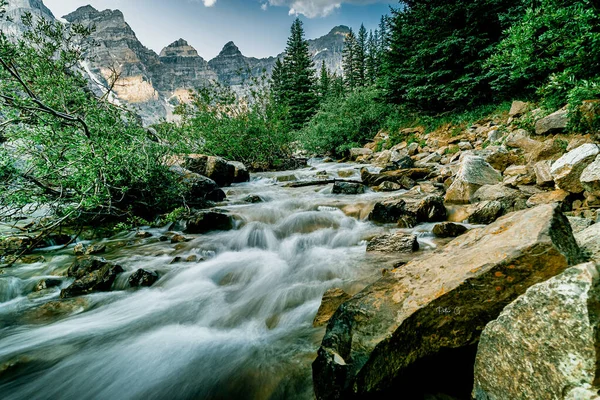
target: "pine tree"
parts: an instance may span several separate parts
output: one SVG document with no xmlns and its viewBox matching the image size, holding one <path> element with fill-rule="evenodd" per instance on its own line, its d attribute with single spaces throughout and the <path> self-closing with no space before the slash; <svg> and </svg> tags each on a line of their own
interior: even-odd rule
<svg viewBox="0 0 600 400">
<path fill-rule="evenodd" d="M 356 43 L 356 37 L 351 28 L 350 31 L 347 35 L 344 40 L 344 47 L 342 55 L 343 76 L 345 81 L 345 83 L 350 90 L 354 90 L 357 87 L 355 66 L 354 59 L 355 61 Z"/>
<path fill-rule="evenodd" d="M 330 75 L 325 65 L 325 61 L 323 59 L 321 66 L 319 84 L 319 90 L 321 98 L 326 98 L 329 93 L 331 85 L 331 80 Z"/>
<path fill-rule="evenodd" d="M 318 100 L 316 90 L 314 64 L 309 53 L 308 43 L 304 38 L 304 32 L 301 20 L 297 19 L 292 24 L 290 37 L 288 39 L 283 61 L 276 65 L 273 73 L 272 86 L 276 99 L 285 102 L 289 109 L 290 120 L 293 128 L 298 130 L 316 111 Z"/>
<path fill-rule="evenodd" d="M 379 52 L 377 40 L 378 40 L 378 34 L 377 29 L 374 34 L 373 31 L 370 31 L 368 40 L 367 45 L 366 68 L 367 72 L 367 83 L 372 86 L 376 81 L 378 76 L 379 70 L 378 62 L 379 60 Z"/>
<path fill-rule="evenodd" d="M 356 40 L 356 44 L 353 61 L 354 65 L 354 69 L 356 76 L 356 85 L 359 87 L 364 87 L 366 84 L 366 75 L 367 77 L 366 68 L 367 44 L 367 33 L 366 29 L 362 23 Z"/>
</svg>

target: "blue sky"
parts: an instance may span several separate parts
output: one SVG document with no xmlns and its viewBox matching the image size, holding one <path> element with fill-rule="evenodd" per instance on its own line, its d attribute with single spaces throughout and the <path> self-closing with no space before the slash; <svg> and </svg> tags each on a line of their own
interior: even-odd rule
<svg viewBox="0 0 600 400">
<path fill-rule="evenodd" d="M 144 45 L 158 52 L 167 45 L 180 38 L 186 39 L 207 61 L 217 55 L 225 43 L 233 40 L 246 56 L 264 57 L 278 54 L 284 49 L 290 26 L 297 14 L 303 20 L 307 38 L 314 38 L 324 35 L 337 25 L 347 25 L 357 30 L 362 22 L 369 29 L 375 29 L 382 14 L 388 14 L 390 5 L 397 6 L 398 1 L 382 0 L 44 0 L 45 5 L 59 18 L 81 6 L 89 4 L 100 10 L 109 9 L 120 9 L 124 14 L 126 19 Z"/>
</svg>

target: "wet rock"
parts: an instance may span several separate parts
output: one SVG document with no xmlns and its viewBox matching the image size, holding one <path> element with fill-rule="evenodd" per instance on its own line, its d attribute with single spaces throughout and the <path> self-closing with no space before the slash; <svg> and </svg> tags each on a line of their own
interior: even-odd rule
<svg viewBox="0 0 600 400">
<path fill-rule="evenodd" d="M 534 207 L 542 204 L 561 203 L 561 204 L 565 202 L 570 194 L 566 191 L 560 189 L 555 191 L 545 192 L 539 193 L 532 196 L 527 200 L 527 207 Z"/>
<path fill-rule="evenodd" d="M 170 242 L 173 244 L 178 243 L 182 243 L 192 240 L 184 236 L 179 234 L 174 234 L 176 235 L 171 236 Z"/>
<path fill-rule="evenodd" d="M 365 167 L 361 171 L 361 179 L 364 184 L 371 187 L 378 186 L 382 183 L 387 181 L 397 183 L 402 185 L 406 178 L 410 178 L 412 180 L 418 180 L 423 179 L 430 175 L 432 170 L 429 168 L 415 168 L 384 172 L 379 174 L 370 173 Z"/>
<path fill-rule="evenodd" d="M 185 226 L 184 233 L 197 234 L 205 233 L 211 231 L 222 231 L 231 230 L 233 227 L 233 221 L 229 215 L 217 212 L 209 211 L 200 211 L 191 215 L 185 222 Z"/>
<path fill-rule="evenodd" d="M 262 203 L 264 200 L 258 195 L 248 195 L 242 200 L 245 202 L 254 204 L 258 203 Z"/>
<path fill-rule="evenodd" d="M 61 291 L 60 298 L 66 298 L 73 297 L 99 291 L 106 291 L 110 290 L 113 283 L 119 273 L 123 272 L 123 267 L 109 262 L 101 258 L 95 257 L 90 257 L 86 256 L 77 259 L 69 268 L 67 273 L 69 277 L 74 277 L 76 280 L 68 287 Z"/>
<path fill-rule="evenodd" d="M 153 236 L 150 232 L 144 231 L 137 231 L 135 235 L 138 238 L 149 238 Z"/>
<path fill-rule="evenodd" d="M 596 223 L 580 232 L 575 234 L 576 239 L 579 245 L 586 254 L 586 255 L 590 257 L 597 262 L 600 262 L 600 223 Z"/>
<path fill-rule="evenodd" d="M 292 174 L 288 174 L 284 175 L 280 175 L 276 177 L 276 180 L 279 182 L 290 182 L 295 181 L 298 179 L 296 175 Z"/>
<path fill-rule="evenodd" d="M 422 398 L 423 392 L 439 382 L 425 371 L 434 369 L 473 384 L 468 377 L 472 372 L 472 358 L 459 365 L 460 355 L 474 357 L 472 349 L 485 325 L 496 318 L 504 308 L 531 286 L 554 276 L 580 261 L 581 255 L 566 219 L 555 206 L 547 205 L 509 215 L 485 228 L 471 230 L 451 242 L 442 250 L 419 258 L 391 272 L 340 306 L 330 321 L 313 367 L 313 380 L 317 399 L 374 396 L 393 385 L 393 394 L 401 390 L 404 398 Z"/>
<path fill-rule="evenodd" d="M 436 224 L 433 229 L 433 233 L 438 237 L 444 238 L 455 237 L 459 236 L 468 231 L 468 228 L 463 225 L 458 224 L 450 222 L 443 222 L 445 223 Z"/>
<path fill-rule="evenodd" d="M 220 187 L 231 185 L 235 180 L 236 167 L 232 164 L 221 157 L 202 155 L 190 155 L 185 157 L 183 167 L 194 173 L 204 176 L 214 181 Z"/>
<path fill-rule="evenodd" d="M 452 184 L 448 189 L 446 193 L 445 201 L 449 203 L 456 203 L 460 204 L 469 203 L 473 194 L 482 186 L 487 185 L 493 185 L 502 181 L 502 177 L 499 172 L 492 168 L 483 158 L 477 156 L 467 155 L 462 158 L 461 166 Z"/>
<path fill-rule="evenodd" d="M 128 282 L 130 287 L 149 287 L 153 285 L 159 278 L 158 274 L 153 271 L 149 271 L 142 269 L 138 269 L 129 277 Z"/>
<path fill-rule="evenodd" d="M 86 299 L 82 298 L 77 298 L 75 299 L 68 299 L 57 301 L 52 301 L 44 304 L 39 307 L 26 311 L 23 316 L 24 321 L 30 324 L 38 324 L 56 321 L 57 318 L 67 317 L 66 316 L 84 311 L 89 305 Z"/>
<path fill-rule="evenodd" d="M 185 186 L 186 190 L 185 196 L 187 205 L 204 205 L 206 201 L 212 201 L 219 202 L 226 198 L 225 193 L 220 189 L 215 181 L 203 175 L 195 173 L 176 165 L 170 166 L 170 169 L 178 178 L 179 182 Z"/>
<path fill-rule="evenodd" d="M 318 327 L 326 325 L 340 305 L 352 297 L 340 288 L 334 288 L 326 291 L 322 299 L 321 304 L 314 319 L 313 324 L 314 327 Z"/>
<path fill-rule="evenodd" d="M 238 183 L 249 182 L 250 180 L 250 174 L 245 165 L 240 162 L 230 161 L 227 163 L 231 165 L 235 168 L 234 169 L 233 183 Z"/>
<path fill-rule="evenodd" d="M 548 160 L 543 160 L 535 163 L 534 167 L 534 171 L 536 178 L 536 185 L 543 187 L 550 187 L 554 186 L 554 179 L 552 175 L 551 170 L 552 161 Z"/>
<path fill-rule="evenodd" d="M 392 182 L 386 181 L 373 189 L 380 192 L 387 192 L 400 190 L 403 188 L 400 184 Z"/>
<path fill-rule="evenodd" d="M 600 154 L 596 159 L 585 168 L 582 173 L 580 177 L 580 181 L 584 189 L 588 192 L 599 197 L 600 193 Z"/>
<path fill-rule="evenodd" d="M 11 237 L 6 237 L 0 240 L 0 256 L 13 254 L 22 252 L 27 250 L 33 244 L 33 240 L 29 237 L 25 236 L 13 236 Z"/>
<path fill-rule="evenodd" d="M 32 291 L 37 292 L 47 289 L 60 286 L 62 284 L 62 280 L 58 279 L 47 278 L 49 279 L 44 279 L 38 282 Z"/>
<path fill-rule="evenodd" d="M 406 202 L 401 199 L 389 199 L 381 202 L 377 202 L 368 217 L 370 221 L 381 223 L 396 223 L 403 215 L 407 214 L 406 206 Z"/>
<path fill-rule="evenodd" d="M 589 164 L 591 164 L 600 152 L 600 148 L 595 144 L 587 143 L 567 153 L 552 164 L 551 172 L 557 187 L 560 189 L 565 190 L 571 193 L 580 193 L 585 190 L 580 181 L 581 174 Z"/>
<path fill-rule="evenodd" d="M 352 195 L 361 194 L 365 193 L 365 187 L 363 184 L 359 183 L 346 182 L 336 181 L 333 186 L 332 191 L 333 194 L 341 194 Z"/>
<path fill-rule="evenodd" d="M 409 253 L 418 251 L 419 245 L 416 236 L 399 231 L 394 233 L 381 235 L 374 238 L 367 244 L 367 252 L 403 253 Z"/>
<path fill-rule="evenodd" d="M 542 135 L 551 133 L 555 133 L 564 131 L 567 127 L 569 121 L 568 112 L 567 110 L 559 110 L 537 121 L 535 125 L 535 133 L 538 135 Z"/>
<path fill-rule="evenodd" d="M 352 177 L 355 173 L 355 171 L 351 169 L 348 169 L 344 170 L 338 170 L 337 173 L 339 177 L 343 178 L 347 178 Z"/>
<path fill-rule="evenodd" d="M 598 268 L 593 262 L 570 268 L 559 275 L 529 288 L 523 295 L 505 308 L 496 320 L 489 323 L 482 332 L 476 357 L 473 395 L 478 400 L 499 399 L 598 399 L 597 365 L 600 361 L 597 350 L 600 346 L 599 337 L 597 333 L 600 319 L 600 276 Z"/>
<path fill-rule="evenodd" d="M 502 203 L 498 201 L 483 201 L 485 202 L 478 203 L 475 209 L 471 214 L 468 219 L 469 223 L 476 224 L 488 225 L 494 222 L 504 214 L 504 208 Z"/>
<path fill-rule="evenodd" d="M 430 222 L 436 222 L 445 221 L 447 216 L 447 211 L 445 206 L 443 197 L 436 195 L 429 195 L 420 200 L 407 199 L 407 204 L 406 209 L 410 212 L 416 215 L 417 222 L 421 223 Z"/>
<path fill-rule="evenodd" d="M 106 245 L 102 244 L 95 244 L 86 246 L 82 243 L 77 243 L 73 249 L 74 254 L 78 256 L 87 255 L 94 255 L 104 253 L 106 250 Z"/>
</svg>

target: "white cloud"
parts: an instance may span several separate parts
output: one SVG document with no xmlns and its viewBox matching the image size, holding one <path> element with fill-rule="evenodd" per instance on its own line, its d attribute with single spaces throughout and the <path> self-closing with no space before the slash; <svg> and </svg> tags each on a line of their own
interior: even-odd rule
<svg viewBox="0 0 600 400">
<path fill-rule="evenodd" d="M 204 5 L 204 6 L 209 7 L 211 7 L 215 5 L 217 0 L 202 0 Z"/>
<path fill-rule="evenodd" d="M 264 3 L 261 5 L 261 9 L 264 11 L 266 11 L 268 7 L 268 3 Z"/>
<path fill-rule="evenodd" d="M 340 8 L 344 4 L 366 5 L 376 3 L 388 3 L 388 0 L 269 0 L 268 3 L 273 6 L 284 6 L 289 7 L 289 15 L 299 15 L 301 14 L 309 18 L 324 17 L 330 14 L 335 10 Z"/>
</svg>

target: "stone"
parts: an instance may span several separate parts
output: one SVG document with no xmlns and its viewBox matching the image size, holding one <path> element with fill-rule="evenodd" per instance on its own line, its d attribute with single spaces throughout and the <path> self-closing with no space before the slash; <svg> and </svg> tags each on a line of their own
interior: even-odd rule
<svg viewBox="0 0 600 400">
<path fill-rule="evenodd" d="M 597 222 L 589 227 L 575 234 L 576 239 L 579 245 L 586 254 L 587 255 L 597 262 L 600 262 L 600 223 Z"/>
<path fill-rule="evenodd" d="M 422 199 L 410 199 L 407 195 L 406 200 L 407 203 L 406 208 L 409 212 L 416 214 L 417 222 L 421 223 L 446 221 L 447 213 L 443 197 L 436 195 L 428 195 Z"/>
<path fill-rule="evenodd" d="M 128 278 L 128 283 L 130 287 L 149 287 L 153 285 L 159 278 L 158 274 L 153 271 L 149 271 L 142 269 L 138 269 Z"/>
<path fill-rule="evenodd" d="M 62 280 L 60 279 L 48 278 L 49 279 L 44 279 L 38 282 L 35 286 L 33 290 L 34 292 L 38 292 L 47 289 L 51 288 L 58 287 L 62 284 Z"/>
<path fill-rule="evenodd" d="M 104 244 L 93 244 L 85 248 L 85 255 L 92 255 L 101 254 L 105 252 L 106 252 L 106 245 Z"/>
<path fill-rule="evenodd" d="M 365 193 L 365 187 L 362 183 L 344 182 L 340 181 L 336 181 L 333 186 L 332 191 L 333 194 L 339 194 L 354 195 L 361 194 Z"/>
<path fill-rule="evenodd" d="M 149 238 L 153 236 L 150 232 L 145 231 L 141 230 L 143 231 L 137 231 L 135 236 L 138 238 Z"/>
<path fill-rule="evenodd" d="M 264 201 L 259 195 L 247 195 L 243 200 L 244 202 L 253 204 L 260 203 Z"/>
<path fill-rule="evenodd" d="M 586 167 L 583 171 L 580 177 L 580 181 L 584 189 L 588 192 L 596 196 L 600 196 L 600 155 L 598 155 L 595 160 Z"/>
<path fill-rule="evenodd" d="M 533 207 L 544 204 L 559 203 L 563 203 L 568 199 L 569 193 L 561 189 L 553 191 L 540 193 L 532 196 L 527 200 L 527 207 Z"/>
<path fill-rule="evenodd" d="M 522 129 L 518 129 L 520 130 L 515 131 L 508 135 L 505 141 L 505 145 L 509 147 L 516 148 L 520 149 L 527 153 L 531 153 L 538 150 L 542 147 L 542 143 L 530 138 L 530 137 L 527 131 Z"/>
<path fill-rule="evenodd" d="M 409 228 L 414 226 L 418 223 L 445 221 L 447 215 L 442 196 L 435 195 L 416 195 L 414 193 L 409 192 L 398 197 L 377 202 L 368 217 L 368 219 L 374 222 L 385 223 L 395 223 L 402 222 L 398 227 Z"/>
<path fill-rule="evenodd" d="M 415 164 L 413 160 L 410 156 L 404 156 L 400 158 L 394 161 L 395 160 L 392 161 L 398 170 L 399 169 L 408 169 L 412 168 L 416 165 Z"/>
<path fill-rule="evenodd" d="M 61 291 L 60 298 L 68 298 L 100 291 L 109 291 L 118 274 L 124 271 L 122 267 L 113 263 L 109 262 L 102 258 L 86 256 L 77 259 L 69 268 L 67 272 L 67 276 L 75 278 L 75 281 L 69 286 Z"/>
<path fill-rule="evenodd" d="M 343 290 L 339 288 L 334 288 L 326 291 L 322 298 L 321 304 L 313 321 L 313 327 L 318 327 L 326 325 L 340 305 L 352 297 Z"/>
<path fill-rule="evenodd" d="M 495 201 L 500 202 L 505 210 L 511 210 L 514 206 L 518 199 L 524 198 L 526 195 L 519 190 L 499 184 L 494 185 L 484 185 L 473 194 L 472 198 L 472 202 Z"/>
<path fill-rule="evenodd" d="M 489 323 L 481 334 L 475 364 L 473 396 L 477 400 L 504 399 L 571 399 L 598 398 L 597 366 L 600 362 L 600 357 L 597 350 L 600 346 L 599 326 L 600 318 L 600 275 L 597 264 L 586 263 L 568 269 L 559 275 L 531 287 L 520 297 L 506 307 L 496 320 Z M 596 394 L 591 397 L 582 396 L 586 392 Z"/>
<path fill-rule="evenodd" d="M 494 222 L 503 215 L 505 210 L 503 204 L 498 201 L 483 201 L 485 202 L 478 203 L 475 209 L 469 216 L 468 221 L 472 224 L 477 224 L 488 225 Z"/>
<path fill-rule="evenodd" d="M 384 166 L 391 162 L 390 161 L 392 156 L 392 152 L 389 150 L 383 150 L 383 151 L 376 153 L 373 154 L 374 159 L 373 164 L 375 166 L 383 167 Z"/>
<path fill-rule="evenodd" d="M 572 193 L 580 193 L 584 191 L 580 178 L 582 173 L 588 165 L 592 163 L 596 157 L 600 152 L 600 148 L 595 144 L 587 143 L 567 153 L 552 164 L 551 172 L 557 187 Z"/>
<path fill-rule="evenodd" d="M 412 181 L 423 179 L 430 175 L 432 171 L 429 167 L 424 168 L 415 168 L 384 172 L 378 174 L 369 172 L 365 167 L 361 171 L 361 179 L 364 184 L 371 187 L 379 186 L 382 182 L 388 181 L 397 183 L 401 185 L 406 182 L 406 178 L 410 178 Z"/>
<path fill-rule="evenodd" d="M 407 149 L 408 153 L 409 156 L 413 156 L 417 154 L 419 150 L 419 144 L 415 142 L 414 142 L 410 144 L 409 144 L 406 149 Z"/>
<path fill-rule="evenodd" d="M 450 222 L 443 222 L 445 223 L 436 224 L 433 228 L 433 234 L 441 238 L 446 238 L 455 237 L 459 236 L 468 231 L 468 228 L 463 225 L 458 224 Z"/>
<path fill-rule="evenodd" d="M 510 109 L 509 114 L 510 117 L 517 117 L 525 113 L 529 107 L 529 104 L 525 102 L 521 101 L 513 101 L 513 102 Z"/>
<path fill-rule="evenodd" d="M 278 181 L 276 182 L 290 182 L 295 181 L 298 179 L 296 175 L 294 174 L 286 174 L 282 175 L 278 175 L 275 179 Z"/>
<path fill-rule="evenodd" d="M 178 234 L 173 234 L 175 235 L 171 236 L 170 242 L 173 244 L 178 243 L 183 243 L 191 240 L 182 235 Z"/>
<path fill-rule="evenodd" d="M 399 231 L 394 233 L 381 235 L 374 238 L 367 244 L 367 252 L 403 253 L 409 253 L 417 251 L 419 248 L 419 244 L 416 235 L 409 234 Z"/>
<path fill-rule="evenodd" d="M 459 149 L 462 151 L 472 150 L 473 148 L 473 147 L 470 142 L 459 142 L 458 145 Z"/>
<path fill-rule="evenodd" d="M 496 129 L 489 131 L 488 133 L 487 140 L 488 142 L 493 144 L 501 142 L 504 136 L 502 132 Z"/>
<path fill-rule="evenodd" d="M 595 222 L 591 220 L 586 218 L 567 216 L 568 220 L 571 226 L 573 233 L 576 234 L 590 227 L 590 226 Z M 597 239 L 600 240 L 600 238 Z"/>
<path fill-rule="evenodd" d="M 567 127 L 569 121 L 568 112 L 567 110 L 559 110 L 537 121 L 535 125 L 535 133 L 538 135 L 542 135 L 551 133 L 555 133 L 564 131 Z"/>
<path fill-rule="evenodd" d="M 355 170 L 351 169 L 347 169 L 343 170 L 338 170 L 337 173 L 339 177 L 344 178 L 348 178 L 354 175 L 355 174 Z"/>
<path fill-rule="evenodd" d="M 534 171 L 536 178 L 536 185 L 543 187 L 549 187 L 554 186 L 554 179 L 552 175 L 551 170 L 552 161 L 548 160 L 543 160 L 535 163 L 534 167 Z"/>
<path fill-rule="evenodd" d="M 221 157 L 194 154 L 185 157 L 183 167 L 194 173 L 204 176 L 214 181 L 220 187 L 231 185 L 235 180 L 236 167 L 232 164 Z"/>
<path fill-rule="evenodd" d="M 358 157 L 363 156 L 371 156 L 373 153 L 373 151 L 369 149 L 363 148 L 353 148 L 349 150 L 350 154 L 350 158 L 355 161 Z"/>
<path fill-rule="evenodd" d="M 226 198 L 225 193 L 220 189 L 215 181 L 200 174 L 195 173 L 176 165 L 170 166 L 170 171 L 177 176 L 178 181 L 186 187 L 186 192 L 184 196 L 188 205 L 204 205 L 206 201 L 221 201 Z"/>
<path fill-rule="evenodd" d="M 25 251 L 32 246 L 33 242 L 32 238 L 25 236 L 12 236 L 8 237 L 2 237 L 2 240 L 0 240 L 0 257 L 4 255 L 12 255 L 17 253 L 21 253 Z"/>
<path fill-rule="evenodd" d="M 469 203 L 474 193 L 483 185 L 493 185 L 502 181 L 502 175 L 497 171 L 481 157 L 471 155 L 467 155 L 462 158 L 461 166 L 453 182 L 446 192 L 445 201 L 449 203 L 464 204 Z"/>
<path fill-rule="evenodd" d="M 78 256 L 81 256 L 85 254 L 85 247 L 83 243 L 78 243 L 74 246 L 73 250 L 74 254 Z"/>
<path fill-rule="evenodd" d="M 531 167 L 527 165 L 510 165 L 504 172 L 504 177 L 503 184 L 509 186 L 516 187 L 520 185 L 527 185 L 535 183 L 536 179 L 535 173 Z"/>
<path fill-rule="evenodd" d="M 392 394 L 401 391 L 403 399 L 422 398 L 425 390 L 443 393 L 443 384 L 467 385 L 467 392 L 461 398 L 468 398 L 472 383 L 471 377 L 475 352 L 474 348 L 485 325 L 497 318 L 503 309 L 531 286 L 555 276 L 581 260 L 581 254 L 565 217 L 556 206 L 546 205 L 508 215 L 485 228 L 473 229 L 449 243 L 445 248 L 413 260 L 400 268 L 391 271 L 340 306 L 330 321 L 313 365 L 313 383 L 317 399 L 368 397 L 376 398 L 387 388 Z"/>
<path fill-rule="evenodd" d="M 429 164 L 438 164 L 442 157 L 440 154 L 436 153 L 432 153 L 418 160 L 415 164 L 415 166 L 420 167 L 426 166 Z"/>
<path fill-rule="evenodd" d="M 401 199 L 388 199 L 375 204 L 373 209 L 370 213 L 368 217 L 369 220 L 374 222 L 381 223 L 396 223 L 401 217 L 407 213 L 406 206 L 406 202 Z"/>
<path fill-rule="evenodd" d="M 186 219 L 184 233 L 195 234 L 200 234 L 212 231 L 224 231 L 233 229 L 233 223 L 232 219 L 229 215 L 222 213 L 210 211 L 200 211 L 191 215 L 190 217 Z"/>
<path fill-rule="evenodd" d="M 228 164 L 232 165 L 234 168 L 233 183 L 240 183 L 249 182 L 250 180 L 250 174 L 245 165 L 241 162 L 229 161 Z"/>
<path fill-rule="evenodd" d="M 373 189 L 377 191 L 384 192 L 395 191 L 400 190 L 403 188 L 400 184 L 393 182 L 392 182 L 387 181 L 383 182 L 378 186 Z"/>
</svg>

